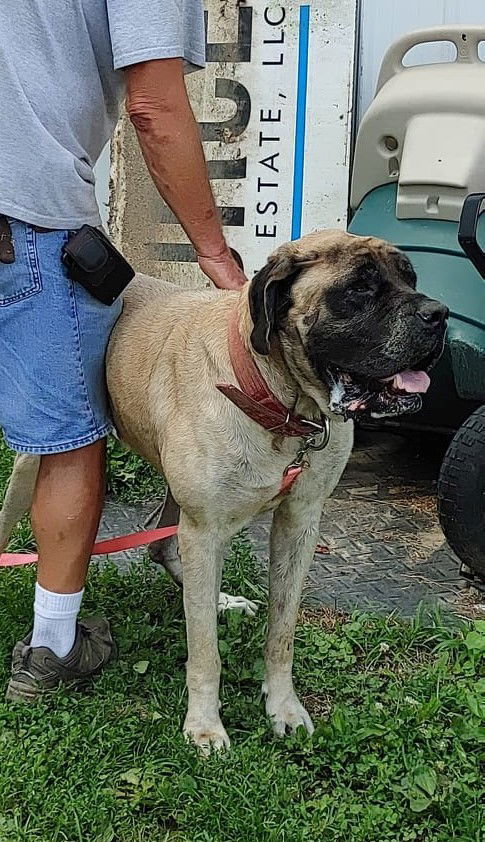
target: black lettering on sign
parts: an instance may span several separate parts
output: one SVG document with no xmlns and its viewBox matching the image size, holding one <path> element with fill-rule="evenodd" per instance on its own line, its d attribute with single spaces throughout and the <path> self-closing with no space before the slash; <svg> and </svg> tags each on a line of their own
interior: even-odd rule
<svg viewBox="0 0 485 842">
<path fill-rule="evenodd" d="M 262 132 L 260 130 L 259 135 L 259 146 L 262 147 L 263 143 L 270 142 L 280 142 L 281 138 L 279 137 L 264 136 Z"/>
<path fill-rule="evenodd" d="M 276 9 L 271 9 L 268 7 L 265 8 L 264 13 L 264 20 L 268 25 L 273 26 L 280 26 L 284 22 L 286 15 L 286 9 L 281 6 L 280 9 L 280 17 L 275 20 L 269 17 L 272 14 L 277 14 Z"/>
<path fill-rule="evenodd" d="M 207 42 L 206 49 L 206 61 L 212 63 L 242 63 L 250 62 L 251 58 L 252 26 L 252 8 L 238 7 L 238 34 L 236 42 L 228 43 L 211 43 Z M 208 18 L 208 13 L 205 11 L 205 23 L 206 39 L 207 41 Z"/>
<path fill-rule="evenodd" d="M 222 218 L 223 225 L 232 226 L 237 226 L 241 227 L 244 226 L 245 212 L 243 207 L 235 207 L 227 206 L 219 208 L 220 214 Z"/>
<path fill-rule="evenodd" d="M 148 256 L 152 259 L 163 262 L 180 262 L 184 263 L 197 261 L 196 253 L 192 245 L 188 244 L 168 243 L 148 243 Z"/>
<path fill-rule="evenodd" d="M 240 207 L 226 206 L 218 208 L 220 217 L 224 226 L 244 226 L 244 208 Z M 162 206 L 159 222 L 165 224 L 177 224 L 177 219 L 171 210 L 166 205 Z"/>
<path fill-rule="evenodd" d="M 236 114 L 227 120 L 218 122 L 203 122 L 199 124 L 203 141 L 230 141 L 240 136 L 245 130 L 249 122 L 251 111 L 251 101 L 249 93 L 245 86 L 235 80 L 222 78 L 217 78 L 215 86 L 215 97 L 231 100 L 236 106 Z"/>
<path fill-rule="evenodd" d="M 273 238 L 276 237 L 277 231 L 276 225 L 274 225 L 269 229 L 267 225 L 263 225 L 261 230 L 259 225 L 256 225 L 256 237 L 269 237 Z"/>
<path fill-rule="evenodd" d="M 278 204 L 274 201 L 269 201 L 263 208 L 260 202 L 257 203 L 256 208 L 258 214 L 263 215 L 270 211 L 274 216 L 278 210 Z"/>
<path fill-rule="evenodd" d="M 263 182 L 259 176 L 257 181 L 258 185 L 257 189 L 258 193 L 261 192 L 261 188 L 278 188 L 278 183 L 273 183 Z"/>
<path fill-rule="evenodd" d="M 241 159 L 215 160 L 208 161 L 209 178 L 212 180 L 225 179 L 242 179 L 246 178 L 247 164 L 247 158 L 239 158 Z"/>
<path fill-rule="evenodd" d="M 284 38 L 284 32 L 283 28 L 280 32 L 280 34 L 279 38 L 269 39 L 265 39 L 263 40 L 263 44 L 283 44 L 285 39 Z"/>
<path fill-rule="evenodd" d="M 236 113 L 231 120 L 218 122 L 202 122 L 200 125 L 202 141 L 232 141 L 241 135 L 247 127 L 251 112 L 251 101 L 249 93 L 244 86 L 230 79 L 216 78 L 215 97 L 231 99 L 236 105 Z M 238 24 L 237 41 L 230 43 L 206 43 L 206 58 L 208 63 L 250 63 L 251 55 L 253 20 L 253 8 L 238 6 Z M 209 178 L 214 179 L 239 179 L 246 178 L 247 166 L 246 158 L 223 161 L 208 160 Z M 220 209 L 223 224 L 244 226 L 244 207 Z M 208 15 L 206 11 L 205 15 L 206 41 L 208 28 Z"/>
<path fill-rule="evenodd" d="M 189 263 L 193 263 L 197 262 L 197 255 L 192 245 L 183 243 L 148 243 L 148 258 L 162 262 Z M 242 259 L 238 253 L 232 250 L 238 263 L 243 269 Z"/>
<path fill-rule="evenodd" d="M 281 122 L 281 109 L 278 109 L 275 117 L 271 109 L 268 109 L 266 117 L 263 108 L 260 111 L 260 122 Z"/>
<path fill-rule="evenodd" d="M 275 161 L 279 156 L 279 152 L 275 153 L 259 161 L 260 164 L 277 173 L 280 171 L 276 165 L 275 167 Z"/>
<path fill-rule="evenodd" d="M 205 121 L 199 123 L 202 141 L 207 142 L 213 141 L 227 143 L 231 143 L 243 134 L 249 123 L 251 112 L 251 100 L 248 90 L 241 84 L 232 79 L 217 77 L 215 83 L 215 98 L 232 100 L 236 107 L 235 115 L 229 119 L 217 122 Z M 208 63 L 233 64 L 250 62 L 251 57 L 253 22 L 253 8 L 238 6 L 237 40 L 230 43 L 206 43 L 206 59 Z M 165 262 L 196 262 L 196 252 L 190 244 L 165 243 L 150 243 L 148 247 L 150 255 L 153 259 Z M 247 158 L 232 158 L 228 160 L 208 160 L 209 179 L 213 180 L 226 179 L 245 179 L 247 172 Z M 223 226 L 245 226 L 245 211 L 243 207 L 230 206 L 218 208 Z M 178 225 L 177 219 L 168 207 L 163 205 L 159 219 L 160 223 Z M 205 29 L 207 42 L 208 22 L 208 13 L 205 11 Z"/>
<path fill-rule="evenodd" d="M 267 59 L 261 63 L 265 66 L 282 66 L 284 62 L 284 54 L 282 53 L 281 52 L 277 60 L 268 61 Z"/>
<path fill-rule="evenodd" d="M 280 7 L 279 12 L 277 10 L 266 7 L 264 11 L 264 19 L 265 23 L 272 27 L 277 27 L 282 25 L 286 16 L 286 10 L 284 7 Z M 264 39 L 262 43 L 266 45 L 277 44 L 284 44 L 285 40 L 285 35 L 284 30 L 282 27 L 279 33 L 279 37 L 275 37 L 270 39 Z M 284 62 L 284 54 L 281 52 L 278 57 L 271 60 L 262 60 L 262 66 L 281 66 Z"/>
<path fill-rule="evenodd" d="M 280 208 L 277 200 L 279 187 L 280 159 L 280 148 L 281 140 L 279 127 L 268 125 L 282 123 L 282 109 L 272 106 L 259 109 L 259 146 L 263 157 L 258 160 L 257 191 L 259 195 L 256 204 L 256 212 L 259 216 L 272 215 L 274 224 L 254 224 L 255 238 L 276 238 L 279 225 L 278 212 Z M 286 8 L 280 4 L 276 6 L 266 6 L 263 11 L 263 20 L 266 25 L 263 29 L 261 40 L 263 47 L 262 65 L 266 67 L 284 65 L 287 45 L 285 35 Z M 285 101 L 286 95 L 280 91 L 278 96 Z M 265 168 L 262 175 L 259 167 Z M 282 149 L 283 156 L 287 151 Z M 272 71 L 264 71 L 265 75 Z"/>
</svg>

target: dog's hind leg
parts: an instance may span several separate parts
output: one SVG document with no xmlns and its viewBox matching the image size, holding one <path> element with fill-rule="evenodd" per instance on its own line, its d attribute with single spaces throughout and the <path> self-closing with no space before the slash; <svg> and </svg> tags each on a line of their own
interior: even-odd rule
<svg viewBox="0 0 485 842">
<path fill-rule="evenodd" d="M 266 696 L 266 711 L 271 719 L 275 733 L 280 736 L 302 725 L 310 734 L 314 731 L 311 719 L 295 693 L 292 676 L 294 636 L 302 589 L 317 543 L 321 509 L 320 505 L 304 503 L 290 496 L 284 500 L 275 513 L 271 532 L 270 547 L 269 602 L 268 630 L 265 651 L 265 678 L 262 691 Z"/>
<path fill-rule="evenodd" d="M 40 463 L 40 457 L 32 454 L 27 453 L 16 456 L 0 513 L 0 552 L 3 552 L 8 543 L 13 530 L 24 514 L 28 513 L 31 507 Z"/>
<path fill-rule="evenodd" d="M 183 571 L 179 552 L 177 535 L 172 537 L 155 541 L 148 545 L 148 554 L 152 561 L 163 566 L 178 586 L 183 587 Z M 234 610 L 244 613 L 248 616 L 255 616 L 257 609 L 256 604 L 242 596 L 234 596 L 220 591 L 218 599 L 218 613 Z M 157 527 L 173 526 L 179 522 L 180 508 L 173 497 L 168 487 L 160 518 Z"/>
<path fill-rule="evenodd" d="M 154 541 L 148 545 L 148 552 L 150 559 L 154 562 L 163 566 L 178 586 L 182 588 L 182 567 L 178 547 L 178 539 L 176 535 L 171 537 Z M 180 513 L 180 508 L 174 499 L 168 486 L 160 517 L 156 527 L 159 528 L 175 525 L 179 523 Z"/>
<path fill-rule="evenodd" d="M 183 595 L 186 621 L 188 654 L 187 665 L 188 708 L 183 731 L 187 738 L 194 742 L 205 754 L 212 749 L 221 749 L 229 746 L 229 739 L 219 716 L 219 686 L 221 665 L 218 648 L 217 625 L 217 602 L 222 572 L 224 541 L 220 539 L 217 528 L 209 529 L 205 526 L 198 526 L 181 512 L 179 539 L 184 572 Z"/>
</svg>

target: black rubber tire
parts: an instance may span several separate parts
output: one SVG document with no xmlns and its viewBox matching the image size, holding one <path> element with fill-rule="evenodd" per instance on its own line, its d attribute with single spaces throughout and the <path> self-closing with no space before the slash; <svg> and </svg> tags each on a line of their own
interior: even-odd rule
<svg viewBox="0 0 485 842">
<path fill-rule="evenodd" d="M 448 543 L 463 563 L 480 579 L 485 582 L 485 405 L 478 408 L 457 431 L 448 449 L 442 464 L 438 484 L 438 510 L 440 522 Z"/>
</svg>

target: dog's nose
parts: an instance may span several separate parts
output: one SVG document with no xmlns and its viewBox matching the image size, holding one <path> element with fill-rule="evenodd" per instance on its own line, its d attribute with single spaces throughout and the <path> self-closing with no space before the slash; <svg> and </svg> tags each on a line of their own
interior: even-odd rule
<svg viewBox="0 0 485 842">
<path fill-rule="evenodd" d="M 423 301 L 419 306 L 416 314 L 429 328 L 435 328 L 443 326 L 449 315 L 449 308 L 437 301 L 428 299 Z"/>
</svg>

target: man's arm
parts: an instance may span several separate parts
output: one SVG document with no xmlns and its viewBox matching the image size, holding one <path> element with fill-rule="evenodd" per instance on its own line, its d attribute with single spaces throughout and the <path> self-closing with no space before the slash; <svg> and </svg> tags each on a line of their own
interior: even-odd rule
<svg viewBox="0 0 485 842">
<path fill-rule="evenodd" d="M 178 219 L 197 252 L 200 267 L 218 288 L 239 289 L 247 279 L 236 263 L 225 241 L 208 177 L 207 168 L 197 125 L 187 96 L 181 59 L 158 59 L 137 64 L 126 68 L 128 113 L 134 126 L 147 167 L 159 192 Z"/>
</svg>

